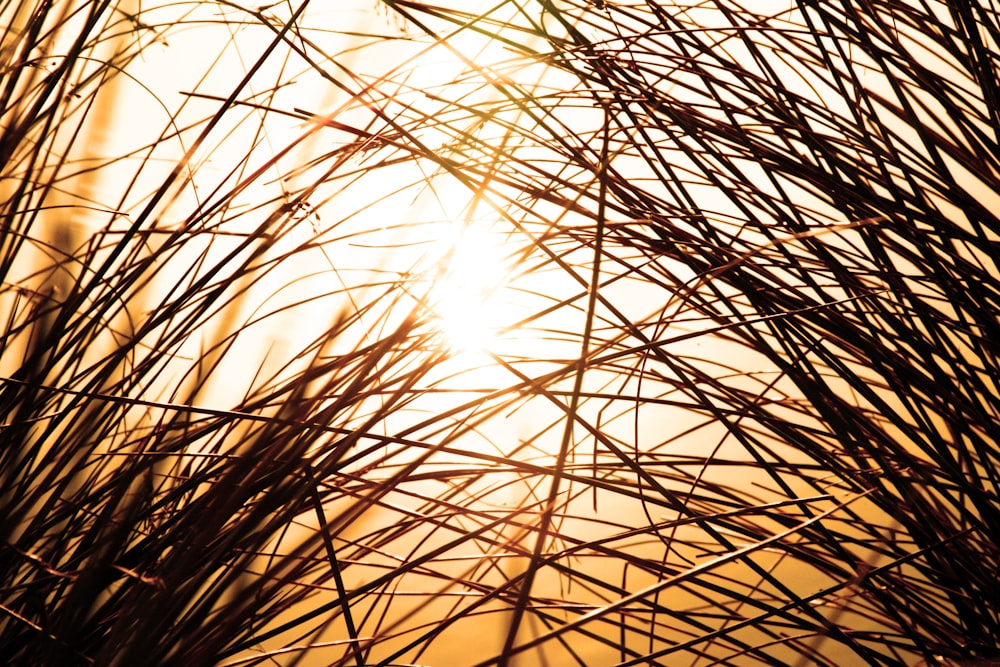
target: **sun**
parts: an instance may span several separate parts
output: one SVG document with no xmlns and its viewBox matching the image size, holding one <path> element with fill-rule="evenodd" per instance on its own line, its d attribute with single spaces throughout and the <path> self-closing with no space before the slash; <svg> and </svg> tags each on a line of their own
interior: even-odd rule
<svg viewBox="0 0 1000 667">
<path fill-rule="evenodd" d="M 504 252 L 501 235 L 486 222 L 466 222 L 451 225 L 448 233 L 441 243 L 442 251 L 438 264 L 435 278 L 430 290 L 429 303 L 438 327 L 448 347 L 455 353 L 483 353 L 488 351 L 503 328 L 508 325 L 511 308 L 505 297 L 509 271 L 509 259 Z"/>
</svg>

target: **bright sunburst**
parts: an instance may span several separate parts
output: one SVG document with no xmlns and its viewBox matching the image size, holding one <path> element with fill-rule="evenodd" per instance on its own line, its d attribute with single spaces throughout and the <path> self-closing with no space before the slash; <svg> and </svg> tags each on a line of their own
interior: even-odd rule
<svg viewBox="0 0 1000 667">
<path fill-rule="evenodd" d="M 459 353 L 476 353 L 488 350 L 500 330 L 507 325 L 511 309 L 503 297 L 509 269 L 499 236 L 488 224 L 476 222 L 452 225 L 446 238 L 441 241 L 443 252 L 437 268 L 437 276 L 431 289 L 429 301 L 441 332 L 452 350 Z"/>
</svg>

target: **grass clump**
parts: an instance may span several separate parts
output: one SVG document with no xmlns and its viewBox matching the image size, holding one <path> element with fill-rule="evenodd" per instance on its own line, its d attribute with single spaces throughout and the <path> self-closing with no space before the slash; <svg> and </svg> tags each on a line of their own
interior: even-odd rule
<svg viewBox="0 0 1000 667">
<path fill-rule="evenodd" d="M 760 13 L 731 0 L 698 3 L 508 0 L 475 8 L 385 0 L 354 5 L 88 2 L 0 4 L 0 498 L 0 651 L 11 665 L 835 665 L 990 664 L 1000 649 L 997 313 L 1000 309 L 997 12 L 988 2 L 794 2 Z"/>
</svg>

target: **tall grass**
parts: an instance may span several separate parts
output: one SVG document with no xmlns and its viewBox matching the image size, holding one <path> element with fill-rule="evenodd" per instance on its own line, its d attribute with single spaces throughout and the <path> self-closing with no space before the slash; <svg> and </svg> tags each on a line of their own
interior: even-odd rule
<svg viewBox="0 0 1000 667">
<path fill-rule="evenodd" d="M 749 3 L 504 0 L 475 7 L 394 0 L 358 3 L 168 3 L 0 2 L 0 655 L 8 665 L 956 665 L 1000 660 L 1000 522 L 998 349 L 1000 202 L 999 14 L 986 0 Z"/>
</svg>

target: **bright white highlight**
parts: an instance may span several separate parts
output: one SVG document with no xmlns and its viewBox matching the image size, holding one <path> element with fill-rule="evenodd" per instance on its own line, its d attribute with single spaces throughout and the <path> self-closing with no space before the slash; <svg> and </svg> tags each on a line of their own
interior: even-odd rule
<svg viewBox="0 0 1000 667">
<path fill-rule="evenodd" d="M 439 274 L 431 289 L 430 303 L 449 346 L 456 352 L 486 352 L 501 329 L 511 323 L 504 321 L 510 310 L 501 297 L 508 273 L 507 264 L 498 235 L 484 223 L 473 222 L 453 226 L 451 238 L 444 241 L 446 249 L 439 265 Z"/>
</svg>

